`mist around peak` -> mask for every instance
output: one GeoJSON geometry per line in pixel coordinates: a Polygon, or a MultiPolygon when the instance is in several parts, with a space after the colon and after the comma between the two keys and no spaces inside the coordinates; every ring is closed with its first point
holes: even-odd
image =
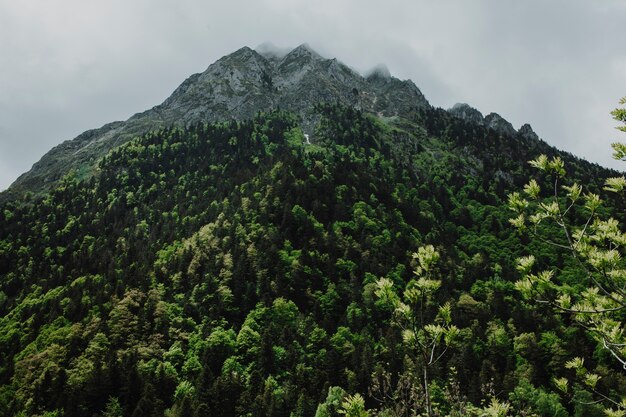
{"type": "Polygon", "coordinates": [[[376,77],[380,78],[387,79],[391,78],[391,74],[389,68],[384,64],[380,63],[375,66],[367,71],[363,74],[365,78],[372,78],[376,77]]]}
{"type": "Polygon", "coordinates": [[[264,42],[257,46],[254,50],[258,53],[262,55],[276,58],[281,59],[283,58],[290,52],[295,48],[291,47],[281,47],[277,46],[271,42],[264,42]]]}

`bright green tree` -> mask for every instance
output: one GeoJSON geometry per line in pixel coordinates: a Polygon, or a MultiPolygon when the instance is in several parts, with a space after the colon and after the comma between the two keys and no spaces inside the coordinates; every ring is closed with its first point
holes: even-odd
{"type": "Polygon", "coordinates": [[[459,331],[452,323],[450,302],[435,307],[434,295],[441,285],[441,280],[434,279],[435,265],[440,256],[431,244],[420,248],[414,255],[417,265],[414,271],[415,277],[408,282],[402,296],[398,295],[391,280],[387,278],[382,278],[377,281],[376,295],[384,305],[393,309],[394,322],[402,331],[403,343],[415,362],[421,369],[421,384],[424,391],[427,415],[432,417],[433,413],[429,389],[429,368],[437,362],[444,354],[459,331]]]}
{"type": "MultiPolygon", "coordinates": [[[[626,369],[626,328],[623,321],[623,315],[626,308],[626,264],[624,257],[626,246],[626,234],[616,218],[601,215],[602,202],[598,194],[585,191],[582,185],[567,180],[564,162],[558,157],[550,159],[544,154],[529,163],[543,174],[545,185],[533,179],[524,187],[523,193],[515,192],[509,196],[509,207],[517,214],[510,222],[523,233],[561,252],[568,257],[567,265],[573,266],[577,276],[583,278],[574,280],[556,267],[537,268],[539,254],[531,254],[519,259],[517,268],[523,277],[515,285],[526,297],[552,306],[558,311],[570,314],[606,350],[626,369]]],[[[596,388],[600,377],[586,369],[582,358],[576,358],[567,363],[566,367],[575,371],[586,388],[610,403],[619,410],[626,410],[625,403],[616,401],[600,393],[596,388]]],[[[603,190],[623,194],[626,190],[626,178],[622,176],[607,179],[603,190]]],[[[626,160],[626,144],[613,143],[614,159],[626,160]]],[[[617,108],[612,113],[613,117],[622,124],[626,123],[626,108],[617,108]]],[[[563,391],[567,391],[569,382],[566,378],[555,379],[555,385],[563,391]]],[[[626,125],[619,125],[618,130],[626,131],[626,125]]],[[[625,97],[620,100],[620,104],[626,104],[625,97]]]]}
{"type": "Polygon", "coordinates": [[[342,403],[342,407],[338,412],[343,415],[347,417],[368,417],[369,413],[365,407],[365,403],[364,398],[358,393],[353,395],[349,395],[345,397],[342,403]]]}

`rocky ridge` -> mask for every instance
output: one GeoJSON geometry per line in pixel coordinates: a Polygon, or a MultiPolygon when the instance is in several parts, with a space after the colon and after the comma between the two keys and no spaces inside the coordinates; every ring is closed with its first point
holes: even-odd
{"type": "Polygon", "coordinates": [[[496,113],[491,113],[484,117],[481,112],[465,103],[457,103],[451,108],[447,110],[449,114],[473,124],[477,124],[491,129],[503,135],[516,137],[515,136],[527,139],[536,140],[540,138],[537,135],[529,124],[522,125],[519,130],[515,130],[511,123],[498,114],[496,113]]]}
{"type": "Polygon", "coordinates": [[[37,194],[48,189],[73,168],[81,178],[91,175],[97,161],[111,149],[139,135],[168,126],[186,126],[197,123],[250,118],[260,111],[279,108],[297,113],[302,118],[304,130],[311,133],[316,121],[311,110],[319,102],[338,102],[386,117],[398,116],[430,105],[415,84],[409,80],[403,81],[378,71],[368,77],[364,77],[336,59],[325,59],[304,43],[283,56],[267,51],[258,52],[248,47],[244,47],[218,60],[201,73],[190,76],[161,104],[141,113],[136,114],[123,122],[114,122],[97,129],[87,131],[72,140],[66,141],[49,151],[27,172],[18,178],[5,193],[0,194],[0,201],[17,197],[27,191],[37,194]]]}
{"type": "MultiPolygon", "coordinates": [[[[50,188],[72,169],[81,179],[93,174],[97,161],[111,149],[147,132],[170,126],[188,126],[193,124],[235,119],[241,120],[253,117],[257,112],[277,108],[294,112],[301,117],[303,129],[311,139],[317,120],[312,108],[317,104],[325,102],[337,102],[385,117],[403,116],[430,105],[417,86],[410,80],[400,80],[392,76],[384,65],[377,66],[365,75],[360,74],[336,59],[325,59],[305,43],[290,51],[278,51],[272,47],[263,45],[256,50],[244,47],[216,61],[203,72],[190,76],[162,103],[148,110],[134,115],[127,120],[109,123],[100,128],[87,131],[72,140],[65,141],[48,152],[27,172],[19,177],[8,190],[0,194],[0,202],[19,197],[26,192],[40,193],[50,188]]],[[[450,115],[492,129],[500,134],[525,138],[538,138],[527,123],[516,131],[510,123],[496,113],[484,116],[477,110],[465,103],[458,103],[447,111],[450,115]]]]}

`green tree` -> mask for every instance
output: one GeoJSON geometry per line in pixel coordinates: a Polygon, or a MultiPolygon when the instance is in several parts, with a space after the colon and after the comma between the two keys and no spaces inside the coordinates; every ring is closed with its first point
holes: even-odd
{"type": "MultiPolygon", "coordinates": [[[[619,107],[615,109],[611,112],[614,119],[622,124],[616,127],[616,128],[622,132],[626,132],[626,108],[619,107]]],[[[622,105],[626,105],[626,95],[620,99],[619,104],[622,105]]],[[[616,156],[617,159],[623,159],[623,153],[620,157],[616,156]]],[[[618,146],[623,147],[623,143],[618,146]]]]}
{"type": "Polygon", "coordinates": [[[368,417],[369,413],[365,407],[365,403],[364,399],[360,394],[356,393],[356,394],[345,397],[342,403],[341,408],[338,412],[343,415],[347,417],[368,417]]]}
{"type": "Polygon", "coordinates": [[[449,302],[439,306],[433,311],[435,304],[434,295],[441,285],[441,281],[433,278],[436,263],[441,257],[431,244],[419,248],[414,257],[417,263],[414,273],[416,277],[407,283],[402,298],[397,294],[392,280],[388,278],[382,278],[377,281],[376,295],[384,306],[392,309],[394,317],[394,322],[402,331],[403,343],[413,359],[420,369],[421,373],[421,382],[424,393],[427,413],[429,417],[433,415],[429,385],[429,368],[442,358],[455,337],[459,333],[459,329],[451,323],[451,306],[449,302]]]}
{"type": "Polygon", "coordinates": [[[333,386],[329,388],[328,393],[326,400],[318,405],[315,415],[315,417],[331,417],[335,415],[339,412],[342,401],[342,399],[346,394],[342,387],[333,386]]]}
{"type": "Polygon", "coordinates": [[[123,417],[123,409],[120,404],[118,399],[115,397],[110,397],[108,401],[105,409],[102,415],[104,417],[123,417]]]}
{"type": "MultiPolygon", "coordinates": [[[[626,234],[616,218],[605,215],[606,211],[598,194],[584,191],[582,185],[567,180],[564,162],[559,157],[549,158],[544,154],[529,163],[543,174],[546,184],[540,184],[535,178],[525,185],[523,193],[515,192],[509,195],[509,206],[517,215],[509,221],[522,233],[543,244],[545,248],[557,249],[565,258],[563,265],[550,265],[544,268],[541,253],[532,254],[518,259],[517,268],[523,278],[515,284],[522,294],[543,304],[551,305],[558,311],[571,314],[574,320],[591,334],[601,348],[605,350],[626,369],[626,337],[623,316],[626,306],[626,264],[624,257],[626,246],[626,234]]],[[[600,376],[587,370],[581,357],[567,362],[566,367],[575,371],[582,385],[625,413],[626,403],[616,401],[596,390],[600,376]]],[[[626,179],[622,176],[606,179],[603,190],[623,194],[626,190],[626,179]]],[[[626,160],[626,144],[613,143],[614,159],[626,160]]],[[[626,124],[626,108],[617,108],[612,113],[615,120],[626,124]]],[[[568,392],[569,381],[565,378],[558,378],[553,381],[561,391],[568,392]]],[[[619,125],[618,130],[626,131],[626,125],[619,125]]],[[[625,97],[620,100],[620,104],[626,104],[625,97]]]]}

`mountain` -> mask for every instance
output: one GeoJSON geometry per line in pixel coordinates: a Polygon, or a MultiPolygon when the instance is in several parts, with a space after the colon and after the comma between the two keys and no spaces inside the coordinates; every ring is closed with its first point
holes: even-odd
{"type": "MultiPolygon", "coordinates": [[[[506,196],[538,175],[526,161],[543,154],[564,159],[569,177],[604,196],[602,212],[624,222],[624,202],[603,192],[604,179],[616,174],[558,150],[538,138],[528,124],[517,130],[495,113],[485,116],[465,103],[447,110],[431,107],[411,82],[393,79],[382,67],[363,78],[336,60],[324,60],[304,45],[284,55],[241,49],[184,82],[161,106],[80,136],[53,151],[70,159],[93,151],[85,166],[36,189],[39,198],[10,199],[0,204],[0,416],[251,416],[318,417],[347,415],[345,408],[367,408],[372,416],[425,415],[427,397],[436,416],[494,415],[495,404],[507,403],[512,415],[605,416],[588,385],[575,383],[562,393],[553,382],[568,372],[566,365],[575,355],[584,358],[588,370],[602,377],[596,388],[619,397],[626,393],[626,383],[620,365],[571,319],[546,306],[522,300],[516,287],[518,257],[534,252],[540,265],[554,265],[573,288],[584,284],[576,263],[553,247],[545,248],[510,227],[506,196]],[[441,337],[429,346],[439,359],[416,355],[416,343],[449,323],[459,330],[448,350],[440,349],[441,337]],[[409,317],[430,325],[411,332],[387,301],[401,294],[409,317]],[[426,268],[418,253],[437,252],[439,260],[426,268]]],[[[568,213],[577,220],[585,215],[574,208],[568,213]]],[[[43,159],[56,167],[51,153],[43,159]]]]}
{"type": "Polygon", "coordinates": [[[257,112],[277,108],[288,110],[300,115],[305,130],[310,132],[315,124],[312,112],[313,105],[323,102],[337,102],[387,117],[402,115],[430,105],[419,90],[411,81],[400,81],[387,73],[373,72],[366,78],[335,59],[324,59],[307,45],[301,45],[279,58],[269,52],[259,53],[246,46],[210,65],[203,73],[193,75],[186,80],[161,104],[141,113],[136,114],[124,122],[112,122],[98,129],[90,130],[54,148],[33,165],[32,169],[18,178],[0,198],[4,201],[28,191],[38,194],[49,189],[64,175],[73,169],[82,177],[90,177],[98,160],[110,150],[135,137],[156,129],[173,126],[189,126],[194,124],[233,119],[242,120],[253,117],[257,112]]]}

